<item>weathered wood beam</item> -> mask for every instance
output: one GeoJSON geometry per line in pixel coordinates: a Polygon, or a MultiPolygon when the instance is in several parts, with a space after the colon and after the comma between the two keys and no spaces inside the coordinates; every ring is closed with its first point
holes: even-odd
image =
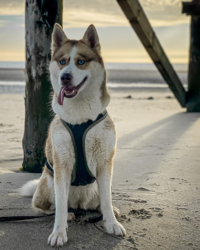
{"type": "Polygon", "coordinates": [[[188,15],[200,15],[200,4],[199,0],[194,0],[191,2],[182,2],[183,7],[182,9],[182,13],[186,13],[188,15]]]}
{"type": "Polygon", "coordinates": [[[25,99],[25,124],[23,142],[24,157],[23,162],[23,170],[31,172],[41,172],[46,160],[44,152],[44,146],[47,135],[48,128],[53,116],[50,107],[52,87],[51,87],[49,71],[49,64],[51,57],[51,37],[54,25],[56,22],[62,25],[62,18],[63,0],[26,0],[25,22],[26,26],[25,28],[26,32],[26,76],[25,99]]]}
{"type": "Polygon", "coordinates": [[[186,93],[184,88],[180,80],[172,66],[162,47],[145,14],[138,0],[117,0],[124,13],[144,46],[154,63],[167,83],[182,107],[185,107],[185,101],[186,93]]]}

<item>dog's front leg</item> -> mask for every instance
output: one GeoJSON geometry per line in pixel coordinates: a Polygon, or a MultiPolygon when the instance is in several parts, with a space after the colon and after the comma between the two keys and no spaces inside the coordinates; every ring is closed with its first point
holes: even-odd
{"type": "Polygon", "coordinates": [[[100,195],[100,199],[101,211],[103,215],[103,219],[104,221],[105,227],[108,233],[118,235],[125,235],[126,233],[125,229],[124,228],[116,219],[114,215],[112,203],[111,190],[111,185],[112,175],[110,169],[112,168],[109,166],[104,167],[100,172],[99,176],[97,176],[97,180],[99,188],[100,195]]]}
{"type": "Polygon", "coordinates": [[[71,175],[67,174],[66,166],[62,165],[61,165],[57,164],[54,171],[55,195],[55,203],[56,207],[55,214],[55,219],[54,228],[52,233],[49,237],[48,240],[48,244],[52,246],[53,247],[60,247],[64,245],[67,241],[68,240],[67,235],[67,231],[66,233],[68,226],[67,222],[68,212],[68,198],[70,185],[71,175]]]}

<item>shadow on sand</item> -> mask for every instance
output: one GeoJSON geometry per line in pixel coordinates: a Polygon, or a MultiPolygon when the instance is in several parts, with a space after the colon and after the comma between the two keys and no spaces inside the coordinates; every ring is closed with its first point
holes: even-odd
{"type": "Polygon", "coordinates": [[[177,150],[181,150],[181,147],[186,147],[188,142],[182,139],[183,135],[188,132],[191,126],[200,118],[200,114],[196,113],[179,113],[159,121],[137,130],[122,137],[118,141],[118,145],[116,157],[115,162],[115,167],[113,180],[113,184],[114,188],[119,187],[124,187],[131,186],[132,189],[134,189],[143,183],[147,179],[148,175],[156,171],[161,161],[166,157],[168,153],[177,150]],[[179,140],[183,140],[183,142],[177,146],[176,145],[179,140]]]}

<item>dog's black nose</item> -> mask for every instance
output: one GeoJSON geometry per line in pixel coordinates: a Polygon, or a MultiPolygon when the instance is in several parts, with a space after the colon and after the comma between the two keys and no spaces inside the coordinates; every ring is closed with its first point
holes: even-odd
{"type": "Polygon", "coordinates": [[[65,73],[67,74],[63,74],[61,77],[61,80],[63,83],[68,82],[72,80],[72,75],[68,73],[65,73]]]}

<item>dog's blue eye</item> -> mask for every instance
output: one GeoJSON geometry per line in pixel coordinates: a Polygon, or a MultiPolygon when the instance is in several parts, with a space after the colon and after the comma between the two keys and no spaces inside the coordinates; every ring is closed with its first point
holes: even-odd
{"type": "Polygon", "coordinates": [[[65,60],[61,60],[60,63],[61,65],[65,65],[65,60]]]}
{"type": "Polygon", "coordinates": [[[78,60],[78,64],[81,65],[82,65],[86,62],[83,60],[78,60]]]}

